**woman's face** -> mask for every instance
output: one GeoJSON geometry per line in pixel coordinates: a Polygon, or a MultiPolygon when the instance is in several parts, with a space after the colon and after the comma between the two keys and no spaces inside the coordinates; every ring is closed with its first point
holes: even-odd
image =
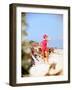
{"type": "Polygon", "coordinates": [[[48,40],[48,37],[45,37],[45,40],[48,40]]]}

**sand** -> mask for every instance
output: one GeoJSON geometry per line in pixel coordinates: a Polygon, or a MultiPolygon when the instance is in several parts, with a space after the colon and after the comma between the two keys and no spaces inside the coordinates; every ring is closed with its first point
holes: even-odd
{"type": "Polygon", "coordinates": [[[48,63],[45,63],[43,59],[39,57],[36,58],[39,60],[35,60],[35,65],[33,65],[30,69],[30,76],[45,76],[46,74],[53,75],[57,74],[58,72],[63,71],[63,50],[61,49],[55,49],[53,54],[52,52],[49,56],[48,63]],[[55,64],[55,68],[52,67],[50,70],[50,66],[53,64],[55,64]]]}

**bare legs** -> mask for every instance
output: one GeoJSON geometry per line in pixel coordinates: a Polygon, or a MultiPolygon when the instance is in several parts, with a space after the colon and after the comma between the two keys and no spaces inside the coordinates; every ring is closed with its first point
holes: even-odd
{"type": "Polygon", "coordinates": [[[45,63],[49,62],[48,61],[48,55],[49,57],[48,52],[49,51],[42,51],[42,57],[45,63]]]}
{"type": "Polygon", "coordinates": [[[45,58],[44,59],[45,63],[48,63],[48,51],[45,51],[45,58]]]}

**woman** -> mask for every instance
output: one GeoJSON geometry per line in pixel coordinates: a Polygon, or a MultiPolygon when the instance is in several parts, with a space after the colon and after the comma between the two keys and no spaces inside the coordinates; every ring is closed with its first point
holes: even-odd
{"type": "Polygon", "coordinates": [[[47,48],[48,42],[48,37],[45,33],[43,36],[43,39],[40,45],[41,45],[41,50],[42,52],[41,53],[43,58],[45,62],[48,62],[48,46],[47,48]]]}

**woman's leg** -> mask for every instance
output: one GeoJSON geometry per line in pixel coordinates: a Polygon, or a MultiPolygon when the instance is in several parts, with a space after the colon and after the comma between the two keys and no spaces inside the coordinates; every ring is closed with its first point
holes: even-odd
{"type": "Polygon", "coordinates": [[[41,54],[43,61],[45,57],[44,50],[42,50],[41,54]]]}
{"type": "Polygon", "coordinates": [[[48,51],[45,51],[45,62],[48,62],[48,51]]]}

